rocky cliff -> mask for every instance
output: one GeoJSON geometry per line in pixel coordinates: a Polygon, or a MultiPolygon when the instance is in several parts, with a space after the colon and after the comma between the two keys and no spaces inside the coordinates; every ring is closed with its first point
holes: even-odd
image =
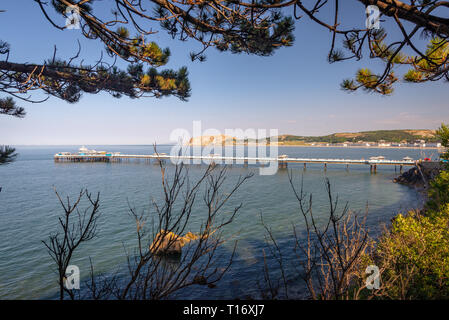
{"type": "Polygon", "coordinates": [[[426,188],[431,180],[437,175],[438,175],[442,168],[442,164],[439,162],[423,162],[405,172],[396,178],[395,177],[394,182],[418,187],[422,187],[426,188]]]}

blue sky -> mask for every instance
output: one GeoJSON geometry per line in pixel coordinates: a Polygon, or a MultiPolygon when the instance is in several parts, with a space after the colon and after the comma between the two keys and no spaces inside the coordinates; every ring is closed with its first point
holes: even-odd
{"type": "MultiPolygon", "coordinates": [[[[435,83],[416,85],[401,83],[395,87],[395,93],[388,98],[362,92],[349,94],[340,90],[339,85],[342,79],[352,77],[358,68],[367,66],[375,69],[379,67],[378,63],[365,59],[360,62],[353,61],[331,64],[327,63],[326,58],[330,43],[330,33],[304,17],[296,26],[294,46],[278,50],[272,57],[261,57],[239,54],[221,53],[214,49],[207,50],[207,62],[190,62],[189,52],[199,47],[193,42],[185,43],[169,39],[163,31],[151,37],[162,47],[170,47],[172,54],[167,68],[188,67],[193,94],[187,103],[174,98],[115,99],[106,94],[91,95],[85,94],[77,104],[69,104],[54,97],[41,104],[19,103],[27,109],[27,115],[23,120],[0,115],[0,144],[23,145],[48,144],[145,144],[168,142],[171,131],[177,128],[192,130],[192,121],[201,120],[203,129],[214,128],[223,132],[227,128],[278,129],[280,133],[303,135],[321,135],[336,132],[388,129],[437,128],[441,122],[449,122],[449,84],[435,83]]],[[[58,31],[44,18],[37,5],[32,0],[2,0],[0,8],[8,11],[0,14],[0,38],[10,43],[11,49],[10,61],[19,62],[41,63],[52,56],[55,44],[58,48],[57,56],[67,58],[78,50],[77,39],[81,40],[82,48],[81,56],[89,63],[100,57],[103,46],[98,42],[82,38],[79,30],[58,31]]],[[[342,10],[346,15],[348,23],[364,25],[364,7],[354,1],[345,1],[342,10]]],[[[393,34],[398,31],[386,29],[393,34]]]]}

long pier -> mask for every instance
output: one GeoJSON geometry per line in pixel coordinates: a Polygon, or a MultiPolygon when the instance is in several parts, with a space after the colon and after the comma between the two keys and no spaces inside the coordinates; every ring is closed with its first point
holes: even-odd
{"type": "Polygon", "coordinates": [[[422,160],[399,160],[371,159],[367,160],[363,159],[336,159],[314,158],[295,158],[284,155],[276,158],[272,157],[240,157],[215,155],[205,156],[200,156],[180,155],[176,156],[164,154],[143,155],[121,154],[116,153],[96,154],[79,154],[59,153],[54,156],[54,162],[128,162],[133,159],[139,160],[144,160],[149,163],[153,160],[198,161],[208,163],[218,163],[222,162],[226,164],[232,164],[234,163],[247,165],[249,163],[257,163],[261,164],[272,163],[278,163],[279,168],[287,168],[288,163],[302,163],[305,169],[307,164],[323,164],[326,171],[328,164],[344,164],[348,170],[349,165],[370,165],[370,172],[377,172],[377,165],[399,166],[401,173],[404,166],[414,166],[422,160]]]}

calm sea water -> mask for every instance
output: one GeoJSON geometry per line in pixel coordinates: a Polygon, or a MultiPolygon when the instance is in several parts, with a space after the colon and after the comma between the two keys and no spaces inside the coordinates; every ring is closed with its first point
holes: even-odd
{"type": "MultiPolygon", "coordinates": [[[[0,266],[0,299],[31,299],[54,298],[57,291],[56,276],[52,262],[41,241],[46,239],[50,233],[56,231],[57,217],[62,213],[53,189],[57,189],[60,194],[75,197],[82,187],[101,194],[101,213],[98,237],[82,246],[71,263],[80,266],[82,280],[88,276],[90,256],[97,272],[109,273],[121,269],[125,264],[124,246],[132,251],[136,244],[134,223],[128,214],[130,204],[137,210],[147,210],[153,200],[159,201],[161,196],[160,183],[160,171],[157,166],[140,163],[54,163],[53,156],[56,152],[67,151],[75,152],[79,146],[31,147],[16,147],[20,155],[17,161],[7,166],[0,166],[0,266]]],[[[292,247],[292,223],[301,231],[303,227],[295,199],[289,184],[287,170],[281,170],[274,176],[260,176],[256,167],[245,168],[235,165],[229,169],[224,191],[228,190],[239,176],[251,171],[256,174],[242,186],[225,209],[225,214],[238,204],[243,203],[235,222],[226,228],[224,235],[238,241],[237,253],[233,266],[216,288],[192,287],[180,293],[181,297],[194,299],[199,298],[216,299],[242,297],[249,295],[258,296],[257,282],[262,280],[263,250],[265,246],[265,234],[260,218],[261,214],[278,239],[287,260],[295,261],[292,247]]],[[[416,190],[391,182],[396,175],[394,167],[380,167],[376,175],[371,175],[368,166],[351,166],[348,172],[343,166],[329,165],[326,174],[320,165],[309,165],[304,173],[302,166],[289,165],[294,175],[303,177],[305,191],[313,194],[314,213],[322,219],[326,218],[328,205],[326,199],[324,179],[329,178],[333,188],[333,193],[340,198],[341,208],[347,201],[352,210],[364,212],[367,205],[369,209],[368,224],[374,235],[397,213],[420,205],[421,200],[416,190]]],[[[279,152],[293,157],[366,159],[372,156],[382,155],[389,159],[401,159],[406,156],[416,159],[426,156],[437,156],[436,150],[368,149],[283,147],[279,152]]],[[[132,154],[153,154],[153,146],[87,146],[96,149],[132,154]]],[[[199,203],[192,217],[192,232],[204,218],[205,212],[199,203]]],[[[192,179],[198,178],[205,168],[204,166],[190,166],[189,174],[192,179]]],[[[221,249],[225,255],[230,252],[234,244],[231,240],[221,249]]],[[[158,152],[169,152],[171,146],[158,146],[158,152]]],[[[291,266],[289,278],[294,279],[296,274],[291,266]]],[[[277,270],[274,262],[270,262],[273,270],[277,270]]]]}

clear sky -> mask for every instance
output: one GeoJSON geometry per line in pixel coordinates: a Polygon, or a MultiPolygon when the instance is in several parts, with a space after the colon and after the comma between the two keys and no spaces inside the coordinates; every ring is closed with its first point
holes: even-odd
{"type": "MultiPolygon", "coordinates": [[[[341,91],[339,85],[342,79],[352,77],[359,67],[378,67],[375,62],[365,59],[360,62],[351,61],[329,64],[326,59],[330,43],[330,33],[305,17],[296,26],[294,46],[278,50],[272,57],[260,57],[241,54],[221,53],[214,49],[207,50],[207,62],[190,62],[189,52],[199,48],[196,43],[171,40],[163,31],[152,37],[162,47],[170,47],[172,54],[168,68],[188,67],[193,94],[187,103],[174,98],[115,99],[107,94],[90,95],[86,93],[77,104],[69,104],[54,97],[41,104],[18,103],[26,108],[28,114],[23,120],[0,115],[0,144],[23,145],[48,144],[147,144],[168,142],[171,131],[177,128],[192,130],[192,121],[201,120],[203,129],[214,128],[223,132],[227,128],[278,129],[280,133],[303,135],[322,135],[337,132],[389,129],[436,129],[441,122],[449,122],[449,85],[445,83],[434,83],[419,85],[401,83],[396,85],[394,94],[388,98],[362,92],[350,94],[341,91]]],[[[0,39],[9,42],[11,46],[10,62],[41,63],[53,55],[54,45],[58,46],[57,56],[67,58],[78,50],[77,38],[81,41],[82,49],[81,55],[88,64],[100,57],[103,45],[95,41],[84,39],[78,30],[57,30],[45,19],[36,3],[30,0],[2,0],[0,6],[7,13],[0,13],[0,39]]],[[[365,22],[364,7],[355,1],[345,1],[342,10],[348,18],[347,22],[363,26],[365,22]]],[[[108,1],[101,1],[105,7],[108,1]]],[[[386,29],[392,33],[398,31],[386,29]]]]}

